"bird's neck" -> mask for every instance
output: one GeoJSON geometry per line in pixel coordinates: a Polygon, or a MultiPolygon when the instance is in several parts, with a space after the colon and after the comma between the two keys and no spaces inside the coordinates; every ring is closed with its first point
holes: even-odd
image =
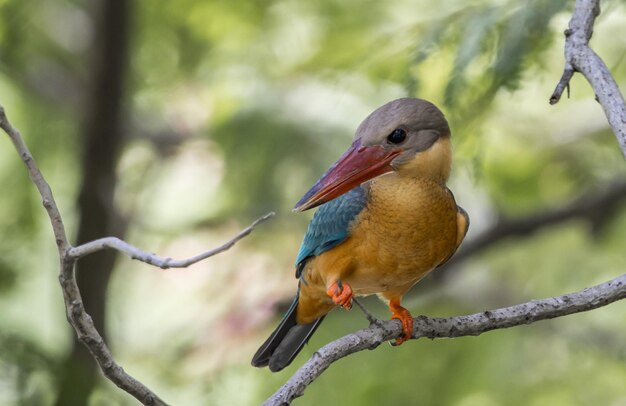
{"type": "Polygon", "coordinates": [[[445,185],[450,175],[452,156],[450,136],[443,136],[436,141],[431,147],[424,151],[416,154],[412,160],[404,164],[395,174],[396,176],[417,179],[423,179],[435,182],[442,185],[445,185]]]}

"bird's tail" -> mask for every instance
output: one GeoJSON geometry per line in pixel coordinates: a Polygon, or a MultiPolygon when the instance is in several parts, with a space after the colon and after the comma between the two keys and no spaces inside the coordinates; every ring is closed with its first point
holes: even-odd
{"type": "Polygon", "coordinates": [[[296,311],[299,299],[297,294],[293,302],[277,328],[256,352],[252,360],[252,365],[256,367],[263,367],[268,366],[272,372],[280,371],[290,364],[303,347],[325,317],[323,316],[309,324],[297,324],[296,319],[296,311]]]}

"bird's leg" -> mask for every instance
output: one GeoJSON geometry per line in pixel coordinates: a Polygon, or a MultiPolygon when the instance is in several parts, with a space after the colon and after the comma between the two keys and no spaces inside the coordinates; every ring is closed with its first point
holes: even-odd
{"type": "Polygon", "coordinates": [[[413,325],[413,319],[411,313],[406,309],[400,305],[400,298],[395,298],[390,300],[389,305],[390,310],[392,311],[392,315],[391,319],[397,319],[401,321],[402,325],[402,329],[403,335],[396,339],[396,341],[391,345],[400,345],[412,337],[413,325]]]}
{"type": "Polygon", "coordinates": [[[352,301],[359,307],[364,314],[368,321],[369,321],[370,325],[378,325],[381,321],[374,316],[373,316],[361,302],[354,297],[353,297],[352,301]]]}
{"type": "Polygon", "coordinates": [[[343,283],[339,278],[328,287],[327,293],[331,298],[334,303],[343,307],[344,309],[349,310],[352,306],[353,291],[349,284],[343,283]]]}

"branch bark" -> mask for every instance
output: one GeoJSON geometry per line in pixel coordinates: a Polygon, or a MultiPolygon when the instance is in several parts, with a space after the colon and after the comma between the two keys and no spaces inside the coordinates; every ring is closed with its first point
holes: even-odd
{"type": "MultiPolygon", "coordinates": [[[[465,336],[477,336],[488,331],[518,326],[595,309],[626,298],[626,273],[610,281],[569,294],[540,300],[535,300],[513,306],[462,316],[443,318],[433,318],[422,316],[414,318],[413,339],[422,338],[453,338],[465,336]]],[[[316,379],[334,362],[351,354],[367,349],[374,349],[382,343],[396,338],[402,333],[401,324],[396,319],[387,321],[378,321],[366,328],[336,340],[318,350],[280,389],[267,399],[264,405],[288,405],[296,398],[303,395],[306,388],[316,379]]]]}
{"type": "Polygon", "coordinates": [[[163,259],[142,251],[121,240],[111,237],[73,247],[69,242],[61,215],[49,185],[43,176],[19,132],[10,123],[5,113],[4,107],[0,104],[0,127],[11,139],[42,199],[42,203],[50,219],[60,259],[60,269],[59,280],[62,288],[68,321],[74,329],[77,337],[87,348],[105,376],[123,390],[133,396],[144,405],[162,406],[167,404],[139,381],[127,373],[115,361],[107,345],[96,328],[90,315],[86,312],[76,279],[75,266],[79,258],[107,248],[113,248],[135,256],[145,262],[162,260],[162,265],[184,267],[224,251],[249,234],[255,226],[271,217],[273,212],[263,216],[226,243],[214,249],[187,260],[177,261],[163,259]]]}
{"type": "Polygon", "coordinates": [[[597,100],[601,104],[610,125],[617,139],[623,154],[626,158],[626,104],[617,84],[603,60],[589,47],[589,41],[592,37],[595,20],[600,12],[599,0],[577,0],[573,14],[569,24],[569,28],[565,30],[565,65],[563,74],[550,98],[550,104],[555,104],[559,101],[564,90],[569,87],[569,83],[574,73],[579,72],[583,74],[595,92],[597,100]]]}
{"type": "Polygon", "coordinates": [[[116,237],[106,237],[83,244],[79,246],[70,248],[67,253],[70,257],[76,260],[91,254],[108,249],[112,249],[126,254],[136,260],[165,269],[174,268],[184,268],[225,251],[229,249],[233,246],[240,240],[250,234],[257,225],[275,215],[273,211],[254,221],[251,225],[241,231],[231,239],[223,244],[213,249],[209,250],[187,259],[179,260],[175,260],[171,258],[163,258],[151,253],[146,252],[116,237]]]}

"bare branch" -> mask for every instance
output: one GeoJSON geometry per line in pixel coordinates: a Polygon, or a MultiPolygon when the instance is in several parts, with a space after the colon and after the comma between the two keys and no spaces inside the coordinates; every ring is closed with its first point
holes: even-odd
{"type": "Polygon", "coordinates": [[[172,268],[184,268],[215,255],[225,251],[229,249],[242,239],[251,233],[257,225],[271,218],[275,213],[271,212],[254,221],[251,225],[241,231],[234,237],[220,246],[202,253],[190,258],[181,260],[175,260],[171,258],[163,258],[144,251],[116,237],[106,237],[75,247],[69,249],[68,254],[72,258],[77,259],[105,249],[111,249],[119,251],[126,254],[136,260],[165,269],[172,268]]]}
{"type": "Polygon", "coordinates": [[[74,329],[79,339],[88,349],[98,364],[105,376],[121,388],[133,396],[145,405],[166,405],[166,403],[144,385],[128,374],[114,361],[109,349],[96,329],[90,316],[86,313],[76,280],[74,270],[76,259],[67,254],[72,248],[67,238],[65,228],[57,205],[50,187],[43,176],[20,134],[10,123],[3,108],[0,104],[0,126],[9,136],[27,168],[30,177],[42,197],[43,204],[50,219],[58,248],[61,263],[59,279],[62,288],[68,321],[74,329]]]}
{"type": "MultiPolygon", "coordinates": [[[[595,309],[626,298],[626,273],[610,281],[569,294],[540,300],[535,300],[514,306],[463,316],[445,318],[415,317],[414,322],[413,338],[452,338],[466,336],[477,336],[488,331],[518,326],[595,309]]],[[[347,335],[326,345],[320,349],[276,392],[267,401],[263,405],[287,405],[297,397],[302,396],[306,388],[316,379],[334,362],[348,355],[367,349],[374,349],[382,343],[398,337],[402,333],[400,324],[396,319],[369,325],[369,327],[347,335]]]]}
{"type": "Polygon", "coordinates": [[[148,388],[139,381],[124,371],[122,367],[115,362],[109,348],[95,327],[91,317],[85,310],[74,272],[75,260],[63,255],[61,261],[61,271],[59,278],[62,288],[68,321],[73,327],[78,338],[87,348],[105,376],[120,388],[134,397],[144,405],[157,406],[167,406],[167,404],[148,388]]]}
{"type": "Polygon", "coordinates": [[[0,104],[0,127],[7,133],[27,168],[30,177],[39,192],[51,222],[57,245],[60,259],[60,269],[59,280],[62,288],[68,321],[74,329],[77,337],[87,348],[105,376],[123,390],[133,396],[144,405],[163,406],[167,404],[139,381],[128,374],[117,364],[102,337],[95,327],[91,317],[85,310],[75,275],[75,264],[79,258],[106,248],[116,249],[144,262],[165,268],[172,267],[184,267],[229,249],[237,242],[251,233],[258,224],[270,218],[275,213],[270,213],[260,218],[223,245],[187,260],[179,260],[163,259],[146,253],[115,237],[104,238],[75,247],[68,242],[62,218],[50,187],[44,178],[20,134],[10,123],[6,116],[4,108],[0,104]]]}
{"type": "Polygon", "coordinates": [[[60,254],[67,250],[70,245],[67,240],[65,228],[50,187],[41,173],[28,148],[24,142],[19,131],[14,128],[10,123],[5,113],[4,107],[0,105],[0,126],[7,134],[13,143],[22,160],[27,168],[30,177],[42,198],[42,203],[50,219],[58,248],[60,254]]]}
{"type": "Polygon", "coordinates": [[[568,91],[568,99],[569,97],[570,81],[573,76],[575,72],[571,64],[566,62],[565,66],[564,71],[552,95],[549,100],[551,105],[558,103],[564,90],[567,89],[568,91]]]}
{"type": "Polygon", "coordinates": [[[626,104],[617,84],[603,61],[589,46],[589,41],[592,36],[595,19],[600,13],[599,0],[577,0],[573,14],[569,23],[569,27],[565,32],[565,65],[564,72],[550,99],[550,104],[555,104],[559,101],[564,89],[569,87],[569,82],[575,71],[583,74],[595,92],[597,99],[601,105],[623,152],[626,157],[626,104]]]}

